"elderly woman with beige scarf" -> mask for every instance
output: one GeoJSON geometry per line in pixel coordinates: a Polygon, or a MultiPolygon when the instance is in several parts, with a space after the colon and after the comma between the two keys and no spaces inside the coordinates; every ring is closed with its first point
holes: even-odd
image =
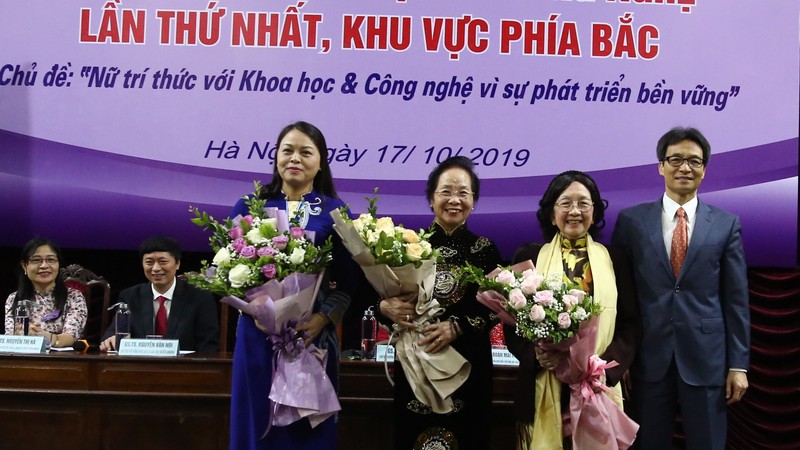
{"type": "MultiPolygon", "coordinates": [[[[611,396],[621,403],[620,380],[633,361],[641,334],[641,324],[629,264],[623,252],[614,251],[593,240],[592,235],[603,227],[606,202],[602,200],[596,183],[589,175],[578,171],[567,171],[554,178],[540,201],[537,216],[546,239],[551,240],[544,245],[528,244],[516,249],[514,263],[532,260],[540,274],[560,274],[564,281],[577,284],[592,295],[602,308],[599,321],[595,351],[605,361],[616,361],[619,365],[606,371],[606,385],[620,396],[611,396]]],[[[505,334],[509,350],[520,360],[514,410],[518,428],[518,449],[551,449],[572,448],[569,436],[562,439],[562,412],[567,410],[570,388],[556,379],[555,370],[561,360],[567,356],[565,352],[545,351],[538,343],[526,340],[516,335],[513,326],[505,325],[505,334]]]]}

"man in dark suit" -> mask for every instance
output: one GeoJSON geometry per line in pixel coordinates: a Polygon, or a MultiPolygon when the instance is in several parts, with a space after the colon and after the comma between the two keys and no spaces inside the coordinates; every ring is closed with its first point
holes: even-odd
{"type": "MultiPolygon", "coordinates": [[[[179,339],[180,349],[201,352],[217,352],[219,348],[219,326],[216,301],[211,293],[197,289],[187,283],[176,278],[176,272],[180,268],[181,250],[176,240],[163,236],[155,236],[145,240],[140,247],[140,255],[145,277],[150,281],[123,290],[120,294],[119,301],[129,305],[131,316],[131,324],[130,329],[132,338],[144,338],[149,335],[162,334],[165,339],[179,339]]],[[[115,350],[114,324],[104,334],[104,339],[100,346],[101,351],[115,350]]]]}
{"type": "Polygon", "coordinates": [[[746,372],[749,365],[749,313],[746,269],[739,218],[698,200],[697,190],[705,174],[710,154],[710,147],[705,137],[694,128],[675,128],[666,133],[657,143],[658,171],[664,177],[666,191],[662,199],[623,210],[619,215],[613,236],[614,244],[626,248],[632,261],[643,326],[643,338],[636,361],[631,371],[635,409],[640,428],[637,441],[641,449],[671,449],[676,410],[680,407],[688,449],[724,449],[726,441],[726,406],[740,400],[748,387],[746,372]]]}

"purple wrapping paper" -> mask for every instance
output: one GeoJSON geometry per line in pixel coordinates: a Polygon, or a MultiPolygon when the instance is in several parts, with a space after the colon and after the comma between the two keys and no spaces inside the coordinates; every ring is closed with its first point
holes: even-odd
{"type": "Polygon", "coordinates": [[[294,325],[310,317],[324,272],[317,274],[294,273],[281,281],[273,280],[247,292],[244,300],[232,296],[224,297],[222,301],[254,317],[258,327],[268,335],[273,345],[273,376],[270,389],[270,397],[272,417],[263,435],[267,435],[272,426],[285,426],[307,417],[313,428],[341,409],[331,381],[325,372],[326,352],[312,345],[306,348],[303,342],[304,336],[294,329],[294,325]]]}

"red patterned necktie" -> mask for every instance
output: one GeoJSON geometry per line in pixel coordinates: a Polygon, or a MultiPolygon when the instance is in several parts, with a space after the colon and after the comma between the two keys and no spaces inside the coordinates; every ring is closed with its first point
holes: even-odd
{"type": "Polygon", "coordinates": [[[671,246],[671,264],[675,277],[677,278],[686,255],[688,243],[687,224],[685,213],[685,211],[682,207],[677,210],[678,222],[674,231],[671,246]]]}
{"type": "Polygon", "coordinates": [[[167,314],[166,310],[165,303],[167,299],[160,295],[157,299],[159,303],[159,307],[158,311],[156,315],[155,326],[155,335],[166,336],[167,328],[167,314]]]}

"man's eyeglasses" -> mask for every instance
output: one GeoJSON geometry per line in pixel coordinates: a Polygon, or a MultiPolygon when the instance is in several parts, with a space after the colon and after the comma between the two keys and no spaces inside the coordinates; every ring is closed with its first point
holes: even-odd
{"type": "Polygon", "coordinates": [[[679,156],[670,156],[665,158],[661,161],[665,161],[668,164],[673,167],[681,167],[684,163],[684,162],[688,163],[689,167],[695,169],[703,167],[704,161],[700,158],[694,157],[686,158],[679,156]]]}
{"type": "Polygon", "coordinates": [[[586,200],[565,200],[567,199],[558,201],[555,205],[555,208],[562,212],[570,212],[575,204],[578,210],[583,213],[587,212],[593,208],[593,202],[586,200]]]}
{"type": "Polygon", "coordinates": [[[464,190],[456,192],[444,189],[442,190],[435,191],[435,195],[436,194],[445,199],[449,199],[453,197],[457,197],[461,200],[466,200],[471,198],[473,194],[472,192],[464,190]]]}
{"type": "Polygon", "coordinates": [[[59,262],[57,258],[45,258],[45,259],[38,257],[31,257],[27,262],[28,264],[36,266],[41,266],[45,261],[48,265],[53,266],[58,264],[58,262],[59,262]]]}

